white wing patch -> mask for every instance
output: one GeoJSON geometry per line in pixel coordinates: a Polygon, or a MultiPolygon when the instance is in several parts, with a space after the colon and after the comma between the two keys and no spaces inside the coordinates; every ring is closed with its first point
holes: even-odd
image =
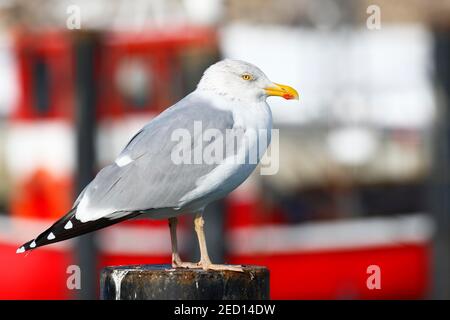
{"type": "Polygon", "coordinates": [[[134,161],[129,155],[125,155],[118,157],[115,162],[119,167],[121,167],[125,166],[134,161]]]}
{"type": "Polygon", "coordinates": [[[72,228],[73,226],[72,222],[70,221],[68,221],[64,227],[64,229],[66,229],[67,230],[72,228]]]}
{"type": "Polygon", "coordinates": [[[76,209],[75,218],[83,223],[90,221],[94,221],[103,218],[107,218],[112,213],[118,211],[110,208],[93,208],[89,206],[89,199],[87,195],[88,194],[84,194],[76,209]]]}

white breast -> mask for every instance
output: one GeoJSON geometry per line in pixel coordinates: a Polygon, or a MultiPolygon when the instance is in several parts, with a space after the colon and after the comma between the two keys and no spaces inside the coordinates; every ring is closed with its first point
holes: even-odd
{"type": "Polygon", "coordinates": [[[234,156],[227,157],[224,161],[208,174],[198,179],[196,182],[197,187],[181,198],[179,204],[180,207],[207,194],[208,196],[204,203],[198,206],[206,205],[210,202],[226,195],[247,179],[259,162],[267,147],[270,142],[270,132],[272,128],[272,118],[270,109],[265,101],[252,104],[231,103],[228,101],[217,101],[215,105],[218,109],[223,109],[233,112],[234,127],[239,127],[244,129],[246,142],[242,144],[234,156]],[[263,136],[268,137],[267,141],[260,141],[263,136]],[[256,156],[249,164],[249,158],[256,156]],[[262,149],[258,153],[258,146],[262,149]]]}

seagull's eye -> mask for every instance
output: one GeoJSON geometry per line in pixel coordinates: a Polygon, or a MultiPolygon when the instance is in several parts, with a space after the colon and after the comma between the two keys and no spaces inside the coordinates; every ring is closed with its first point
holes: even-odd
{"type": "Polygon", "coordinates": [[[253,79],[253,76],[250,74],[246,73],[241,75],[242,79],[248,81],[253,79]]]}

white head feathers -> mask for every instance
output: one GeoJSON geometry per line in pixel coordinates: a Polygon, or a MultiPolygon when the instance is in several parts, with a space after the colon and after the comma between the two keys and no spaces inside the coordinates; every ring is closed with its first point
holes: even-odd
{"type": "Polygon", "coordinates": [[[200,90],[212,91],[226,98],[233,100],[252,101],[257,102],[265,99],[266,95],[264,89],[273,84],[258,67],[246,62],[237,60],[225,59],[210,66],[204,73],[197,87],[200,90]]]}

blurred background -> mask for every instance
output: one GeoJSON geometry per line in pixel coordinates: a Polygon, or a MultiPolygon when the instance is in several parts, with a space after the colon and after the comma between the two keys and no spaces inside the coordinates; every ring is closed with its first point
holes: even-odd
{"type": "MultiPolygon", "coordinates": [[[[106,265],[142,263],[170,263],[170,241],[167,221],[132,220],[77,239],[43,247],[24,256],[14,254],[19,245],[36,236],[70,208],[75,197],[101,167],[113,161],[125,144],[144,123],[194,89],[206,66],[225,57],[246,60],[258,66],[274,81],[291,85],[300,91],[300,102],[270,98],[275,128],[280,129],[279,141],[275,141],[280,152],[280,168],[276,176],[255,174],[227,198],[210,206],[206,218],[207,240],[215,262],[267,265],[271,272],[271,297],[275,299],[407,299],[450,298],[450,191],[448,163],[450,159],[450,1],[316,0],[148,0],[130,1],[0,0],[0,299],[85,299],[98,297],[98,272],[106,265]],[[74,264],[81,268],[81,289],[72,289],[66,284],[74,264]],[[373,289],[368,283],[370,265],[380,267],[381,288],[373,289]]],[[[182,257],[195,260],[198,256],[191,217],[184,217],[179,228],[182,257]]]]}

